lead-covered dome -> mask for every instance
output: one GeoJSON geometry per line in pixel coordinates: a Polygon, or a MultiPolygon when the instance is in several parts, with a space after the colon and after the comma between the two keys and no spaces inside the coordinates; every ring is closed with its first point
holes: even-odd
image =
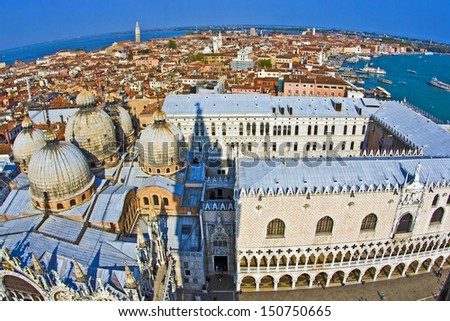
{"type": "Polygon", "coordinates": [[[76,100],[76,104],[79,106],[85,106],[94,105],[95,103],[95,97],[93,93],[85,89],[84,89],[77,95],[76,100]]]}
{"type": "Polygon", "coordinates": [[[58,142],[55,134],[50,127],[45,134],[46,144],[42,148],[35,152],[31,158],[28,171],[31,198],[35,206],[41,209],[48,208],[55,211],[65,210],[82,203],[89,199],[94,190],[94,177],[90,171],[86,158],[80,150],[75,146],[67,142],[58,142]]]}
{"type": "Polygon", "coordinates": [[[32,155],[45,144],[44,135],[42,131],[38,129],[33,127],[33,124],[27,113],[22,122],[23,129],[18,135],[15,140],[13,145],[14,157],[14,161],[19,164],[20,170],[27,173],[29,163],[32,155]]]}
{"type": "Polygon", "coordinates": [[[86,98],[88,95],[83,92],[77,96],[77,101],[84,102],[80,106],[80,108],[69,120],[66,126],[65,135],[66,141],[70,142],[79,147],[88,160],[91,167],[113,166],[117,162],[118,156],[118,147],[116,142],[114,125],[110,117],[101,109],[95,107],[91,99],[86,98]],[[83,97],[78,97],[83,94],[83,97]]]}
{"type": "Polygon", "coordinates": [[[104,108],[105,112],[109,115],[113,122],[115,127],[116,133],[116,139],[126,145],[134,141],[135,136],[131,117],[129,113],[126,109],[121,106],[114,103],[114,100],[108,100],[104,108]]]}
{"type": "Polygon", "coordinates": [[[179,170],[184,166],[185,156],[183,149],[184,138],[180,130],[172,124],[166,121],[166,115],[162,110],[158,109],[153,115],[154,123],[143,130],[140,137],[138,145],[139,153],[139,162],[142,170],[150,174],[162,174],[164,175],[171,174],[179,170]]]}

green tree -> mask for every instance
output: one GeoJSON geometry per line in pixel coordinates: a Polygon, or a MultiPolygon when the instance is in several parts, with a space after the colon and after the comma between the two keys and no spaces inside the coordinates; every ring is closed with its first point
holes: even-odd
{"type": "Polygon", "coordinates": [[[205,63],[205,58],[203,53],[198,53],[194,55],[190,55],[188,59],[189,62],[199,61],[200,62],[205,63]]]}
{"type": "Polygon", "coordinates": [[[169,48],[171,49],[175,49],[176,47],[176,42],[173,40],[169,40],[168,45],[169,48]]]}
{"type": "Polygon", "coordinates": [[[263,59],[259,61],[259,66],[262,68],[271,68],[272,66],[271,62],[269,61],[271,60],[263,59]]]}

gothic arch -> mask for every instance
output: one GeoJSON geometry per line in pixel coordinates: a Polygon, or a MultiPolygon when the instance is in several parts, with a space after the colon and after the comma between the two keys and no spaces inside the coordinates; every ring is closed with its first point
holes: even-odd
{"type": "Polygon", "coordinates": [[[292,282],[293,278],[290,274],[286,274],[278,278],[278,288],[292,288],[292,282]]]}
{"type": "Polygon", "coordinates": [[[401,263],[397,265],[394,269],[392,275],[395,276],[403,276],[403,273],[405,269],[405,263],[401,263]]]}
{"type": "Polygon", "coordinates": [[[430,220],[430,224],[438,224],[442,223],[442,222],[444,215],[444,211],[443,207],[438,207],[433,213],[430,220]]]}
{"type": "Polygon", "coordinates": [[[434,261],[434,266],[436,266],[436,268],[440,268],[443,264],[443,259],[445,258],[441,255],[442,256],[438,256],[434,261]]]}
{"type": "Polygon", "coordinates": [[[243,268],[247,269],[248,265],[248,261],[246,257],[244,255],[240,260],[240,268],[243,269],[243,268]]]}
{"type": "Polygon", "coordinates": [[[296,283],[296,287],[309,287],[309,286],[311,279],[311,275],[308,273],[303,273],[297,278],[296,283]]]}
{"type": "Polygon", "coordinates": [[[390,272],[392,268],[390,265],[386,265],[381,268],[379,273],[377,277],[377,279],[385,279],[389,278],[390,274],[390,272]]]}
{"type": "Polygon", "coordinates": [[[30,279],[16,272],[12,271],[4,270],[0,270],[0,276],[3,280],[3,285],[9,293],[14,293],[19,294],[24,298],[23,294],[27,293],[27,296],[32,296],[37,298],[42,301],[48,300],[46,294],[40,286],[30,279]]]}
{"type": "Polygon", "coordinates": [[[258,261],[256,257],[254,256],[252,256],[249,262],[250,267],[253,268],[258,266],[258,261]]]}
{"type": "Polygon", "coordinates": [[[266,288],[273,289],[274,287],[274,279],[273,277],[269,275],[265,275],[259,279],[259,288],[262,289],[266,288]]]}
{"type": "Polygon", "coordinates": [[[267,268],[269,264],[269,263],[266,257],[264,256],[263,255],[260,259],[260,267],[263,268],[261,267],[267,268]]]}
{"type": "Polygon", "coordinates": [[[241,279],[240,283],[240,287],[244,289],[256,289],[256,281],[254,277],[252,276],[245,276],[241,279]]]}
{"type": "Polygon", "coordinates": [[[373,231],[376,229],[377,221],[378,221],[377,217],[374,213],[370,213],[364,218],[361,224],[360,231],[373,231]]]}
{"type": "Polygon", "coordinates": [[[290,267],[295,266],[296,266],[297,262],[297,256],[295,255],[293,255],[289,257],[289,261],[288,262],[290,267]]]}
{"type": "Polygon", "coordinates": [[[402,215],[401,218],[400,218],[396,228],[395,234],[408,233],[412,231],[413,216],[409,213],[402,215]]]}
{"type": "Polygon", "coordinates": [[[359,282],[359,280],[361,276],[361,270],[359,269],[354,269],[348,273],[347,281],[350,282],[359,282]]]}
{"type": "Polygon", "coordinates": [[[317,274],[314,279],[314,284],[324,287],[327,285],[328,275],[326,272],[321,272],[317,274]]]}
{"type": "Polygon", "coordinates": [[[408,266],[406,273],[416,274],[418,270],[419,266],[419,262],[416,260],[415,260],[411,262],[408,266]]]}
{"type": "Polygon", "coordinates": [[[334,223],[333,219],[329,216],[324,216],[317,222],[316,229],[316,234],[332,234],[334,223]]]}
{"type": "Polygon", "coordinates": [[[270,259],[269,264],[269,268],[276,268],[278,263],[278,259],[274,254],[270,259]]]}
{"type": "Polygon", "coordinates": [[[341,270],[335,271],[331,278],[330,281],[331,284],[342,284],[344,282],[345,278],[345,273],[341,270]]]}
{"type": "Polygon", "coordinates": [[[428,259],[423,260],[420,265],[419,271],[428,271],[429,267],[430,268],[432,261],[429,257],[428,259]]]}
{"type": "Polygon", "coordinates": [[[284,255],[282,255],[278,260],[278,265],[281,271],[281,269],[286,269],[287,267],[287,265],[288,261],[286,256],[284,255]]]}
{"type": "Polygon", "coordinates": [[[343,259],[343,255],[341,251],[340,251],[335,255],[334,260],[334,264],[339,264],[343,259]]]}
{"type": "Polygon", "coordinates": [[[326,264],[330,264],[333,263],[334,257],[333,253],[331,252],[326,256],[326,260],[325,262],[326,264]]]}
{"type": "Polygon", "coordinates": [[[377,269],[374,267],[369,267],[364,273],[362,277],[362,280],[374,280],[377,274],[377,269]]]}

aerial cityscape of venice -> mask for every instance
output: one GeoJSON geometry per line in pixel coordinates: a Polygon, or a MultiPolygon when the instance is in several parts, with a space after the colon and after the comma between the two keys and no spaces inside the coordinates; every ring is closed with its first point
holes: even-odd
{"type": "Polygon", "coordinates": [[[395,4],[381,0],[378,9],[344,0],[341,7],[327,0],[308,5],[300,1],[285,1],[276,8],[266,0],[249,4],[231,0],[222,3],[174,1],[169,4],[139,1],[72,1],[59,4],[44,0],[7,3],[7,16],[0,24],[0,251],[0,301],[450,301],[450,41],[449,4],[424,9],[416,0],[395,4]],[[405,6],[404,19],[396,14],[399,7],[405,6]]]}

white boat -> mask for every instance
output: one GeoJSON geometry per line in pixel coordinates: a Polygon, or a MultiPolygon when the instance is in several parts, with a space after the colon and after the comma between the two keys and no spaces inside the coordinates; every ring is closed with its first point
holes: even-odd
{"type": "Polygon", "coordinates": [[[425,52],[424,55],[432,55],[435,53],[431,52],[425,52]]]}
{"type": "Polygon", "coordinates": [[[428,84],[441,89],[445,90],[450,91],[450,84],[447,84],[439,80],[435,77],[433,77],[428,83],[428,84]]]}
{"type": "Polygon", "coordinates": [[[346,61],[350,63],[357,63],[359,59],[358,58],[357,56],[352,56],[354,57],[347,58],[347,59],[346,61]]]}
{"type": "Polygon", "coordinates": [[[382,97],[383,98],[391,98],[391,94],[385,89],[382,87],[377,86],[375,89],[374,89],[378,96],[382,97]]]}
{"type": "Polygon", "coordinates": [[[386,71],[382,69],[378,68],[380,67],[375,68],[373,67],[369,67],[366,65],[365,67],[359,70],[360,72],[365,73],[372,74],[385,75],[386,73],[386,71]]]}
{"type": "Polygon", "coordinates": [[[369,56],[358,56],[358,57],[360,60],[369,61],[371,60],[371,57],[369,56]]]}

